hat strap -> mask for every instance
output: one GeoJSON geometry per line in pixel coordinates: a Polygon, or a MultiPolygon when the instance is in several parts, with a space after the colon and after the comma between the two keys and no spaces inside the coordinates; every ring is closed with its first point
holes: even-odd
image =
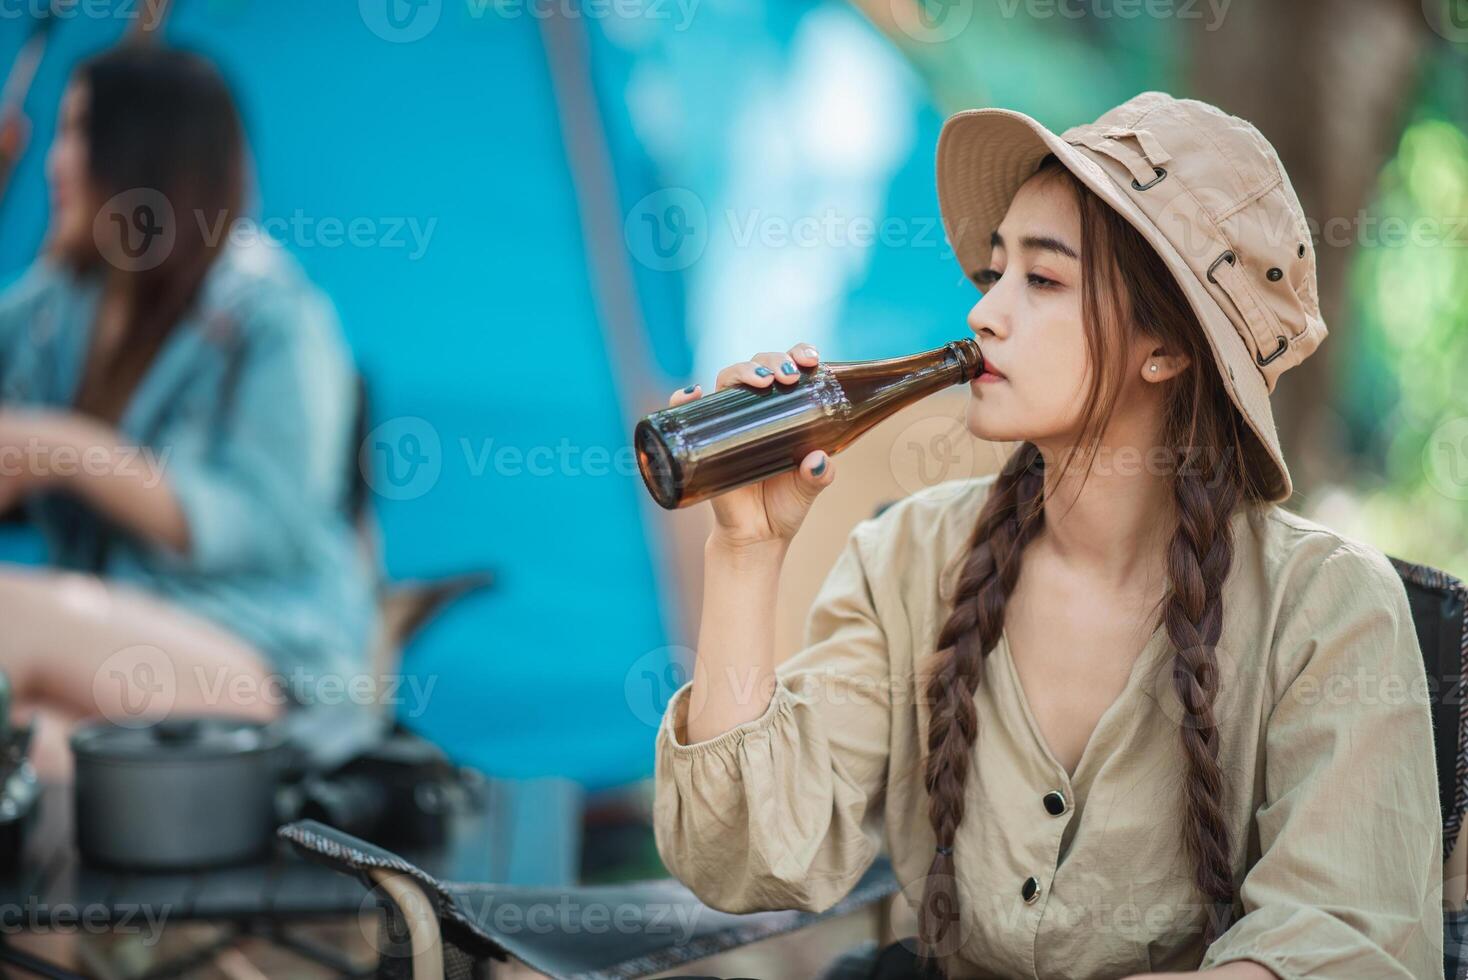
{"type": "Polygon", "coordinates": [[[1137,140],[1142,149],[1143,154],[1151,166],[1160,166],[1168,162],[1172,159],[1170,155],[1161,145],[1153,134],[1147,130],[1120,129],[1108,131],[1108,135],[1118,138],[1131,136],[1137,140]]]}
{"type": "Polygon", "coordinates": [[[1252,340],[1256,363],[1261,369],[1284,353],[1288,346],[1290,336],[1272,306],[1260,298],[1240,266],[1236,255],[1230,249],[1215,259],[1207,274],[1207,278],[1223,290],[1236,307],[1252,340]]]}
{"type": "Polygon", "coordinates": [[[1092,150],[1108,155],[1126,167],[1138,185],[1149,185],[1155,181],[1157,168],[1173,159],[1150,132],[1120,128],[1112,128],[1100,133],[1094,133],[1084,136],[1080,142],[1092,150]],[[1121,141],[1129,136],[1136,140],[1136,147],[1121,141]]]}

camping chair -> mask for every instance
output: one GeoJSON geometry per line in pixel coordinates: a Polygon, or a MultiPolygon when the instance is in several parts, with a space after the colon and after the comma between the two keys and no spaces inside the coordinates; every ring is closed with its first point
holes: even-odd
{"type": "MultiPolygon", "coordinates": [[[[312,821],[302,821],[281,828],[279,834],[305,855],[360,878],[376,894],[386,911],[384,951],[377,976],[383,980],[466,980],[491,976],[490,961],[514,959],[559,980],[603,980],[646,976],[853,911],[888,898],[900,889],[886,856],[879,857],[845,898],[823,913],[780,911],[733,915],[710,909],[674,879],[559,889],[526,889],[486,883],[443,883],[391,853],[312,821]],[[505,915],[505,910],[554,910],[553,917],[505,915]]],[[[1428,676],[1439,693],[1431,705],[1444,827],[1444,859],[1452,853],[1468,802],[1468,700],[1464,697],[1464,662],[1468,655],[1468,588],[1456,578],[1429,567],[1391,558],[1405,585],[1428,676]]],[[[1450,980],[1468,979],[1468,910],[1444,910],[1445,976],[1450,980]]],[[[864,977],[862,962],[874,962],[877,951],[870,943],[837,959],[843,976],[864,977]]]]}

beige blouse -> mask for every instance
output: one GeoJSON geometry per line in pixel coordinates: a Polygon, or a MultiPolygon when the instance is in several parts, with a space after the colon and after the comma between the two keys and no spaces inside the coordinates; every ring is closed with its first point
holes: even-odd
{"type": "MultiPolygon", "coordinates": [[[[1442,833],[1426,674],[1402,581],[1380,551],[1270,504],[1235,513],[1235,560],[1225,587],[1218,717],[1240,918],[1208,948],[1202,945],[1205,909],[1179,834],[1183,765],[1165,629],[1152,634],[1118,699],[1102,715],[1071,779],[1041,737],[1003,637],[986,659],[976,699],[979,722],[964,817],[953,848],[962,907],[959,947],[946,964],[954,977],[1117,978],[1150,971],[1190,971],[1240,959],[1256,960],[1284,978],[1443,978],[1442,833]]],[[[935,847],[922,782],[926,706],[916,694],[915,666],[932,654],[971,531],[993,475],[929,487],[855,527],[808,614],[804,649],[778,666],[776,691],[764,715],[704,742],[686,744],[691,681],[673,695],[656,738],[656,845],[667,867],[708,905],[729,912],[828,908],[847,893],[885,844],[906,897],[915,910],[935,847]]]]}

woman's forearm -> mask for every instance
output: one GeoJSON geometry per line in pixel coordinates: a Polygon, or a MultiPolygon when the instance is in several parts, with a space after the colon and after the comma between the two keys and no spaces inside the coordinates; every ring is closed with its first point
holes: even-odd
{"type": "Polygon", "coordinates": [[[52,459],[47,481],[53,488],[62,489],[83,500],[114,523],[140,537],[184,554],[189,546],[189,531],[186,516],[166,477],[165,461],[140,447],[130,445],[111,427],[82,416],[64,416],[54,419],[45,429],[52,459]]]}
{"type": "Polygon", "coordinates": [[[705,741],[764,714],[774,690],[774,622],[780,572],[787,548],[784,542],[763,544],[752,548],[731,548],[712,535],[706,544],[702,612],[685,737],[689,743],[705,741]]]}

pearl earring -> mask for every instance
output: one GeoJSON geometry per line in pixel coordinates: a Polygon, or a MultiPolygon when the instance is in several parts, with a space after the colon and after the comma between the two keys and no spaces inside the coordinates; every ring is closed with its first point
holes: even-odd
{"type": "Polygon", "coordinates": [[[1150,371],[1155,372],[1158,370],[1158,366],[1156,364],[1152,364],[1149,368],[1150,371]]]}

